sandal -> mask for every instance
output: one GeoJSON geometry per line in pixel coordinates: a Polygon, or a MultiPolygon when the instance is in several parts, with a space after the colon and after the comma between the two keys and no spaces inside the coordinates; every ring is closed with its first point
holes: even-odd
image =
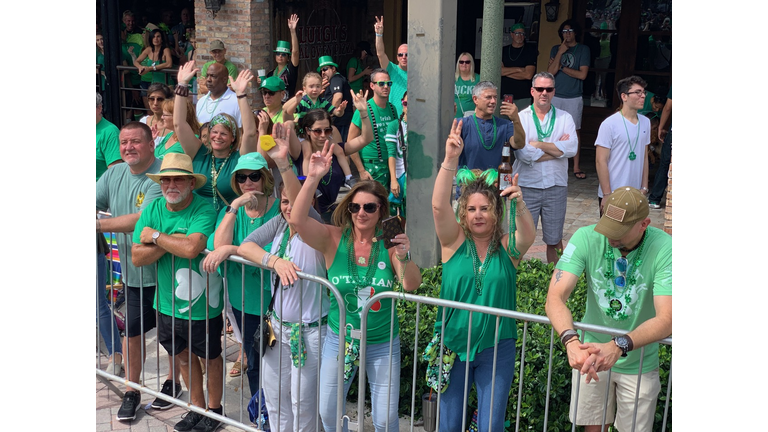
{"type": "Polygon", "coordinates": [[[576,171],[572,174],[578,179],[586,179],[587,177],[586,173],[585,173],[581,171],[576,171]]]}
{"type": "Polygon", "coordinates": [[[230,370],[229,375],[231,377],[237,377],[241,375],[241,366],[242,366],[240,361],[236,361],[234,364],[232,369],[230,370]]]}

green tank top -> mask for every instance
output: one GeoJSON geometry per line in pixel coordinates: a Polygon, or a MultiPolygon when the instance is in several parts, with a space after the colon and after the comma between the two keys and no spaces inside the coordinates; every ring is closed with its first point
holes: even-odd
{"type": "MultiPolygon", "coordinates": [[[[168,84],[166,79],[167,75],[162,72],[151,71],[141,76],[141,81],[148,82],[156,82],[168,84]]],[[[163,63],[162,60],[154,62],[147,56],[141,63],[142,65],[147,67],[152,68],[153,64],[158,65],[163,63]]]]}
{"type": "MultiPolygon", "coordinates": [[[[443,264],[442,285],[439,298],[443,299],[510,310],[516,310],[516,269],[502,247],[485,259],[490,259],[484,280],[482,294],[477,294],[474,281],[473,262],[468,245],[469,239],[465,241],[448,261],[443,264]]],[[[448,308],[445,317],[446,323],[443,338],[445,345],[456,353],[461,361],[467,361],[467,340],[470,311],[448,308]]],[[[476,354],[494,346],[496,316],[473,313],[472,319],[469,361],[473,361],[476,354]]],[[[516,320],[509,318],[500,318],[499,340],[517,338],[516,320]]],[[[435,328],[439,333],[441,326],[442,308],[438,308],[435,328]]]]}
{"type": "Polygon", "coordinates": [[[169,148],[167,149],[165,148],[166,144],[170,138],[173,134],[173,132],[169,132],[161,141],[155,148],[155,157],[159,159],[163,159],[166,154],[171,153],[184,153],[183,149],[181,145],[178,141],[169,148]]]}
{"type": "MultiPolygon", "coordinates": [[[[344,300],[343,308],[346,312],[346,325],[352,324],[356,330],[360,328],[362,308],[367,300],[375,294],[393,290],[395,275],[392,268],[387,250],[381,246],[378,254],[369,265],[374,264],[377,268],[371,280],[366,282],[367,286],[357,286],[352,281],[348,266],[349,238],[349,232],[343,234],[331,267],[328,270],[329,280],[336,286],[344,300]]],[[[385,299],[373,305],[368,314],[367,344],[388,343],[390,336],[390,327],[393,303],[391,299],[385,299]]],[[[331,330],[339,334],[339,306],[335,297],[331,294],[328,320],[331,330]]],[[[399,333],[399,323],[395,311],[393,332],[392,337],[396,337],[399,333]]],[[[363,278],[369,267],[357,265],[358,275],[363,278]]],[[[348,329],[345,333],[347,341],[352,342],[348,329]]]]}

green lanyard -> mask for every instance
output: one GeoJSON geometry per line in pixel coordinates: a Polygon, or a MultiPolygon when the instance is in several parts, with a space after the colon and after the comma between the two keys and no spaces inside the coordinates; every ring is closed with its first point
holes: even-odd
{"type": "Polygon", "coordinates": [[[497,136],[497,128],[495,118],[495,116],[492,116],[493,122],[493,139],[492,143],[490,147],[486,146],[483,136],[478,124],[476,114],[473,115],[475,125],[481,141],[482,146],[487,150],[491,150],[495,147],[497,136]]]}
{"type": "Polygon", "coordinates": [[[620,113],[622,118],[630,148],[630,152],[627,158],[631,161],[634,161],[636,158],[635,149],[638,143],[639,139],[640,122],[638,116],[637,133],[634,145],[633,145],[626,125],[626,121],[622,113],[620,113]]]}
{"type": "Polygon", "coordinates": [[[553,131],[555,123],[556,115],[556,110],[554,106],[551,106],[552,114],[548,125],[546,131],[542,131],[541,125],[536,113],[533,105],[531,105],[531,110],[533,119],[537,132],[538,137],[538,141],[541,141],[545,138],[550,137],[553,131]]]}

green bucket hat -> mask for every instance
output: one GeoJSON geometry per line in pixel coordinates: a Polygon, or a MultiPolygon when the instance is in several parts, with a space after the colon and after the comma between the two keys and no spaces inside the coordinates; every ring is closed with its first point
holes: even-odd
{"type": "Polygon", "coordinates": [[[333,66],[338,69],[338,65],[337,64],[333,62],[333,60],[331,56],[321,56],[319,59],[319,66],[317,69],[317,73],[321,72],[322,68],[325,66],[333,66]]]}
{"type": "Polygon", "coordinates": [[[275,92],[285,90],[285,84],[283,80],[279,78],[274,76],[270,76],[263,80],[260,88],[266,89],[275,92]]]}
{"type": "Polygon", "coordinates": [[[275,48],[274,52],[286,53],[290,54],[291,52],[290,47],[290,43],[287,41],[278,40],[276,50],[275,48]]]}

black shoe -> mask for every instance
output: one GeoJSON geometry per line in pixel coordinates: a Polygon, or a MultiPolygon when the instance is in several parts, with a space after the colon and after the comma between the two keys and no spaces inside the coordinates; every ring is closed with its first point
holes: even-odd
{"type": "Polygon", "coordinates": [[[182,417],[181,421],[178,422],[174,427],[174,432],[188,432],[192,430],[204,417],[204,416],[193,411],[190,411],[182,417]]]}
{"type": "MultiPolygon", "coordinates": [[[[172,395],[173,381],[169,380],[166,380],[163,385],[161,393],[175,398],[179,398],[182,393],[182,388],[180,383],[175,383],[175,391],[172,395]]],[[[151,405],[152,408],[161,410],[168,409],[174,405],[170,402],[169,402],[160,398],[156,398],[151,405]]]]}
{"type": "Polygon", "coordinates": [[[129,391],[125,392],[121,406],[117,414],[117,419],[121,421],[133,421],[136,417],[136,413],[140,407],[141,397],[140,393],[137,391],[129,391]]]}
{"type": "Polygon", "coordinates": [[[192,430],[194,432],[213,432],[217,430],[221,426],[221,422],[212,418],[208,417],[204,417],[192,430]]]}

